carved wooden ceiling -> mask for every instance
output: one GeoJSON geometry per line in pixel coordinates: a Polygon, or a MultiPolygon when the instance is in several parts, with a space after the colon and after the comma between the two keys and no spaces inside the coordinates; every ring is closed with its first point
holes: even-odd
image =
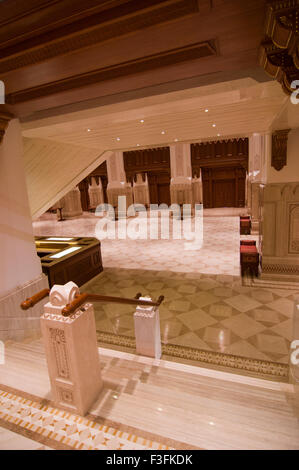
{"type": "Polygon", "coordinates": [[[0,3],[0,79],[4,81],[6,88],[6,101],[14,115],[34,119],[44,113],[58,115],[63,107],[76,106],[80,109],[142,97],[230,80],[251,77],[261,82],[268,79],[257,63],[258,49],[263,30],[265,0],[251,0],[246,2],[215,0],[108,0],[66,0],[62,1],[36,0],[5,0],[0,3]]]}

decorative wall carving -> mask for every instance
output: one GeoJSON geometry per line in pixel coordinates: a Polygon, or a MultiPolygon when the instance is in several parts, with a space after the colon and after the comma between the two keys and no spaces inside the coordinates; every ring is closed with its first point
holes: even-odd
{"type": "Polygon", "coordinates": [[[299,56],[298,52],[299,42],[299,0],[270,0],[267,4],[266,16],[265,37],[261,44],[260,53],[260,63],[267,73],[281,83],[283,90],[288,94],[295,90],[291,86],[293,80],[299,79],[299,56]]]}
{"type": "Polygon", "coordinates": [[[69,362],[67,348],[65,334],[64,330],[57,328],[49,328],[50,338],[51,343],[53,350],[55,358],[57,371],[57,376],[66,379],[70,379],[69,362]]]}
{"type": "Polygon", "coordinates": [[[299,183],[274,183],[265,185],[263,193],[262,239],[262,273],[273,274],[282,274],[282,279],[284,275],[289,275],[299,276],[299,183]]]}
{"type": "Polygon", "coordinates": [[[193,176],[199,176],[201,167],[237,166],[240,166],[248,170],[248,155],[249,151],[248,144],[248,138],[241,138],[239,139],[230,139],[197,143],[191,144],[191,156],[192,172],[193,176]]]}
{"type": "Polygon", "coordinates": [[[289,210],[290,229],[289,234],[289,253],[292,253],[299,254],[299,204],[291,204],[289,210]]]}
{"type": "Polygon", "coordinates": [[[287,148],[288,134],[290,131],[290,129],[281,130],[275,131],[272,135],[272,149],[271,166],[275,168],[279,172],[287,163],[287,148]]]}

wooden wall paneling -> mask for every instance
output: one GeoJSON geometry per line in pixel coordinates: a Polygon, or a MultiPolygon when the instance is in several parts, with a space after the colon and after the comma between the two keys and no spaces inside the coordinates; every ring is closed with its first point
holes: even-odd
{"type": "Polygon", "coordinates": [[[124,164],[127,180],[132,182],[136,177],[137,173],[147,174],[149,187],[150,201],[151,204],[159,204],[163,203],[170,204],[170,151],[169,147],[158,147],[160,148],[148,149],[144,149],[136,151],[132,151],[124,152],[124,164]]]}

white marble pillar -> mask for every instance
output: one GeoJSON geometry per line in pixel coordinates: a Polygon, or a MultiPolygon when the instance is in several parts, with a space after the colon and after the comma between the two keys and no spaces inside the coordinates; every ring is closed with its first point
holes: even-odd
{"type": "Polygon", "coordinates": [[[75,283],[69,282],[63,286],[54,284],[50,292],[49,301],[44,307],[44,313],[41,318],[41,326],[45,348],[53,400],[56,406],[65,408],[84,416],[98,396],[103,386],[96,334],[96,329],[93,305],[89,303],[84,304],[68,317],[62,316],[62,309],[75,298],[75,295],[79,294],[79,290],[75,283]]]}
{"type": "Polygon", "coordinates": [[[193,200],[194,204],[202,204],[203,202],[203,194],[202,183],[201,172],[200,170],[200,174],[198,178],[197,176],[192,179],[192,186],[193,200]]]}
{"type": "Polygon", "coordinates": [[[170,192],[172,204],[192,204],[193,200],[192,193],[192,181],[191,158],[191,153],[190,144],[186,143],[177,143],[170,146],[170,153],[171,175],[170,192]]]}
{"type": "MultiPolygon", "coordinates": [[[[135,335],[136,341],[136,351],[138,354],[156,358],[156,359],[160,359],[161,355],[161,343],[160,328],[159,311],[158,307],[153,307],[137,306],[136,311],[134,315],[135,335]]],[[[141,300],[151,300],[150,298],[146,297],[142,297],[141,300]]]]}
{"type": "Polygon", "coordinates": [[[261,220],[260,219],[262,202],[260,199],[260,185],[265,183],[266,179],[267,158],[269,158],[269,152],[271,152],[271,148],[270,143],[271,137],[269,133],[263,134],[254,133],[249,139],[249,154],[248,177],[248,195],[247,199],[248,203],[248,208],[251,215],[252,233],[259,233],[261,220]]]}
{"type": "Polygon", "coordinates": [[[93,176],[91,179],[91,185],[89,185],[89,189],[88,190],[89,194],[90,206],[91,209],[96,209],[97,205],[104,204],[104,197],[101,179],[99,176],[99,182],[97,185],[96,180],[93,176]]]}
{"type": "Polygon", "coordinates": [[[38,291],[48,287],[48,279],[42,272],[40,260],[37,254],[34,240],[31,215],[27,190],[23,158],[23,144],[20,124],[17,119],[13,119],[9,123],[0,146],[0,197],[1,203],[0,208],[1,232],[0,255],[0,341],[9,339],[20,340],[40,334],[40,316],[42,312],[44,301],[38,304],[27,313],[20,308],[20,303],[38,291]]]}
{"type": "Polygon", "coordinates": [[[113,153],[107,160],[107,168],[108,180],[107,191],[108,203],[112,205],[113,207],[117,207],[118,203],[118,196],[126,196],[126,202],[127,208],[133,204],[133,195],[132,188],[131,184],[126,182],[126,176],[124,168],[123,156],[123,152],[118,151],[113,153]]]}
{"type": "MultiPolygon", "coordinates": [[[[68,219],[81,216],[83,213],[81,203],[81,197],[79,188],[77,186],[67,193],[64,197],[59,200],[59,205],[62,209],[62,214],[63,218],[68,219]]],[[[59,214],[57,214],[57,215],[59,219],[59,214]]]]}
{"type": "Polygon", "coordinates": [[[145,207],[149,207],[150,203],[149,193],[149,189],[147,176],[146,174],[145,179],[144,181],[141,174],[137,174],[136,183],[134,180],[133,185],[133,190],[134,204],[141,204],[145,206],[145,207]]]}

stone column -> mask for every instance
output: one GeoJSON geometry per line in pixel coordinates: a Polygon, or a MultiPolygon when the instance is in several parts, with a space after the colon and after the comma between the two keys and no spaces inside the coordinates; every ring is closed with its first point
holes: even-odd
{"type": "Polygon", "coordinates": [[[126,182],[126,176],[124,168],[123,156],[123,152],[118,151],[112,154],[107,160],[107,168],[108,178],[107,193],[108,203],[116,208],[118,204],[118,196],[126,196],[126,202],[127,208],[133,203],[133,199],[132,188],[131,184],[126,182]]]}
{"type": "Polygon", "coordinates": [[[79,293],[78,287],[74,282],[69,282],[63,286],[59,285],[53,286],[50,292],[49,301],[44,307],[44,313],[41,318],[41,323],[52,393],[52,398],[57,407],[61,406],[84,416],[98,396],[102,387],[101,370],[97,345],[96,330],[93,305],[89,303],[84,304],[68,317],[62,316],[62,310],[67,304],[72,302],[79,293]]]}
{"type": "Polygon", "coordinates": [[[150,203],[149,192],[148,181],[147,176],[146,174],[145,179],[144,181],[141,174],[137,174],[137,181],[133,183],[133,188],[134,204],[141,204],[145,206],[145,207],[149,207],[150,203]]]}
{"type": "Polygon", "coordinates": [[[20,308],[20,304],[27,298],[32,296],[36,292],[48,287],[48,279],[42,272],[41,263],[36,251],[32,226],[32,221],[26,184],[26,179],[23,160],[23,144],[20,125],[18,119],[13,119],[6,125],[6,131],[2,135],[2,143],[0,137],[0,197],[1,201],[0,212],[1,227],[0,260],[0,340],[22,340],[27,337],[32,337],[40,334],[40,318],[43,308],[43,301],[31,309],[29,315],[20,308]]]}
{"type": "Polygon", "coordinates": [[[177,143],[170,146],[171,180],[170,187],[171,203],[182,204],[192,204],[193,199],[192,194],[192,182],[191,159],[191,153],[190,144],[186,143],[177,143]]]}
{"type": "Polygon", "coordinates": [[[91,209],[96,209],[97,205],[104,204],[104,197],[101,179],[99,176],[99,181],[97,185],[96,178],[92,176],[91,181],[91,185],[89,185],[89,189],[88,190],[89,194],[90,206],[91,209]]]}
{"type": "Polygon", "coordinates": [[[62,207],[62,214],[64,218],[68,219],[81,216],[83,213],[81,203],[80,189],[77,186],[74,188],[65,195],[59,202],[59,207],[62,207]]]}
{"type": "Polygon", "coordinates": [[[195,204],[202,204],[203,202],[203,192],[202,185],[201,170],[200,173],[199,177],[195,176],[192,180],[192,184],[193,202],[195,204]]]}
{"type": "Polygon", "coordinates": [[[265,185],[266,177],[267,159],[271,150],[271,138],[270,134],[260,134],[254,133],[249,139],[249,155],[247,197],[248,202],[247,206],[251,215],[252,231],[251,233],[260,233],[261,213],[261,206],[262,202],[260,198],[261,192],[261,185],[265,185]]]}

